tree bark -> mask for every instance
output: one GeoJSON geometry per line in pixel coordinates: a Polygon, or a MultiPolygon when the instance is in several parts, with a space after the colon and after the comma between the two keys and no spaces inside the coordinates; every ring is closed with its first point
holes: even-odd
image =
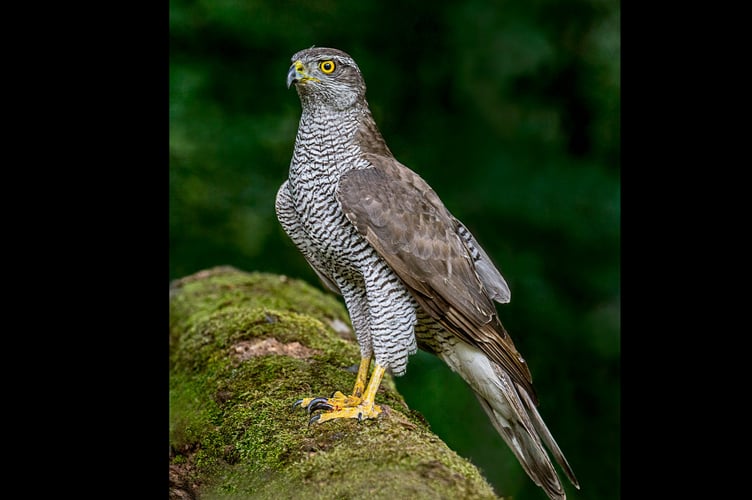
{"type": "Polygon", "coordinates": [[[278,275],[243,272],[233,268],[221,267],[202,271],[171,283],[170,291],[170,498],[386,498],[498,498],[475,466],[453,452],[430,430],[421,415],[409,409],[387,374],[376,397],[384,412],[377,420],[338,420],[307,426],[309,416],[292,402],[304,397],[329,395],[337,389],[349,395],[354,384],[359,354],[345,308],[338,299],[303,282],[278,275]]]}

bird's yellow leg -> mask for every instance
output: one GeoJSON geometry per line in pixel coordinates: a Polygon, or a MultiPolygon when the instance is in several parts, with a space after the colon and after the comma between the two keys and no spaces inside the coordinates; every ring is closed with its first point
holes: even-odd
{"type": "Polygon", "coordinates": [[[385,368],[376,364],[370,380],[365,387],[365,381],[370,363],[370,359],[363,358],[361,361],[352,396],[347,396],[339,391],[335,392],[330,398],[307,398],[296,402],[295,406],[299,405],[307,409],[309,413],[318,410],[323,410],[322,414],[314,415],[308,423],[319,422],[340,418],[356,418],[360,420],[368,418],[376,418],[382,411],[379,405],[375,405],[375,396],[385,373],[385,368]]]}
{"type": "Polygon", "coordinates": [[[329,420],[340,418],[356,418],[359,420],[370,418],[376,418],[382,411],[379,405],[374,404],[376,394],[385,373],[385,369],[376,363],[373,373],[364,393],[360,403],[355,406],[347,406],[339,409],[335,407],[330,411],[325,412],[315,416],[311,420],[311,422],[323,422],[329,420]]]}
{"type": "Polygon", "coordinates": [[[368,358],[362,358],[360,364],[353,393],[353,396],[360,397],[362,396],[365,389],[368,372],[370,366],[371,358],[367,357],[368,358]]]}
{"type": "Polygon", "coordinates": [[[333,407],[339,407],[356,406],[360,404],[365,387],[371,360],[370,356],[361,359],[354,388],[351,396],[344,395],[341,391],[337,391],[332,394],[330,398],[324,398],[318,397],[306,398],[296,401],[295,406],[300,406],[307,409],[316,399],[320,401],[325,399],[325,403],[333,407]]]}

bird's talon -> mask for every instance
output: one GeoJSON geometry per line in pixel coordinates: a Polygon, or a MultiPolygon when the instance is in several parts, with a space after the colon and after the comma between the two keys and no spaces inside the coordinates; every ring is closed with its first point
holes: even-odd
{"type": "Polygon", "coordinates": [[[308,422],[308,426],[310,427],[310,425],[318,421],[319,420],[321,415],[317,414],[310,418],[308,422]]]}
{"type": "Polygon", "coordinates": [[[308,408],[308,413],[310,414],[315,411],[320,410],[329,411],[335,408],[325,400],[321,401],[316,401],[311,403],[308,408]]]}
{"type": "Polygon", "coordinates": [[[293,409],[302,404],[303,400],[304,399],[299,399],[293,403],[292,407],[293,409]]]}
{"type": "Polygon", "coordinates": [[[319,397],[312,399],[306,407],[308,414],[310,414],[314,411],[323,407],[329,406],[329,409],[331,409],[331,405],[329,405],[327,398],[319,397]]]}

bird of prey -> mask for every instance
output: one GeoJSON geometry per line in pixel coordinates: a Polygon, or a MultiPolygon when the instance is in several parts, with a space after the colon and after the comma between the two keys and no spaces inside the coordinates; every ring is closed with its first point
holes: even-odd
{"type": "Polygon", "coordinates": [[[546,446],[575,487],[580,488],[576,477],[536,408],[538,403],[528,366],[500,321],[493,301],[506,304],[511,297],[507,283],[470,231],[450,213],[433,189],[420,176],[399,162],[388,148],[374,120],[365,97],[366,85],[357,63],[345,52],[332,48],[313,47],[294,53],[287,77],[287,88],[294,84],[303,107],[287,179],[278,190],[275,207],[280,224],[325,285],[344,299],[360,347],[361,361],[352,394],[337,391],[330,397],[308,397],[295,403],[315,413],[308,424],[340,418],[375,419],[382,411],[374,400],[385,371],[397,376],[405,373],[409,356],[420,348],[437,356],[469,384],[494,426],[511,449],[530,478],[552,499],[566,499],[546,446]],[[375,364],[368,380],[372,358],[375,364]]]}

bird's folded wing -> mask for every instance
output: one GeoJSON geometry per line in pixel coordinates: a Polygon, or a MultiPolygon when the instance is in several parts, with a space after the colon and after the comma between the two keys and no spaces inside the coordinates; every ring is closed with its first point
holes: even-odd
{"type": "Polygon", "coordinates": [[[458,232],[458,222],[445,207],[433,190],[421,177],[391,157],[365,154],[373,167],[348,172],[341,177],[337,191],[337,198],[347,218],[376,250],[413,293],[416,299],[434,319],[463,340],[479,348],[500,365],[535,399],[529,369],[501,324],[489,292],[478,274],[470,251],[458,232]]]}

